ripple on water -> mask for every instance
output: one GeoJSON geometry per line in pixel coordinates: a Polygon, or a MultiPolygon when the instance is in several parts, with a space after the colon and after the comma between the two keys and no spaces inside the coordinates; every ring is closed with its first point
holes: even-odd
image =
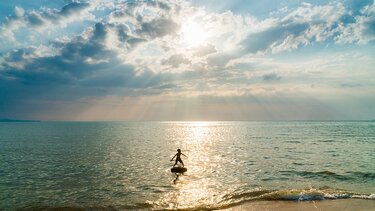
{"type": "Polygon", "coordinates": [[[81,123],[56,123],[44,122],[36,128],[31,124],[16,124],[11,127],[0,125],[0,209],[10,210],[15,207],[22,210],[23,206],[37,203],[39,207],[58,209],[64,207],[69,209],[94,208],[125,210],[144,209],[209,209],[229,207],[247,200],[309,200],[346,197],[357,197],[352,193],[342,193],[339,189],[354,190],[359,197],[372,197],[367,193],[374,193],[375,173],[374,159],[375,127],[362,128],[361,123],[319,122],[227,122],[223,123],[165,122],[81,123]],[[188,157],[182,157],[189,171],[177,179],[170,171],[170,160],[179,147],[188,157]],[[326,185],[333,186],[329,189],[303,189],[308,186],[320,187],[326,185]],[[354,137],[347,136],[344,131],[349,131],[354,137]],[[340,129],[335,135],[334,131],[339,125],[340,129]]]}

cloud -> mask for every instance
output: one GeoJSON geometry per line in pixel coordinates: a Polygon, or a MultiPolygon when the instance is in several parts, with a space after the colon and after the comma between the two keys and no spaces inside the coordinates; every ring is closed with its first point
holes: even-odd
{"type": "Polygon", "coordinates": [[[43,19],[40,14],[35,12],[31,12],[28,16],[27,19],[28,23],[32,26],[39,26],[43,25],[45,21],[43,19]]]}
{"type": "Polygon", "coordinates": [[[0,73],[3,77],[18,81],[24,84],[35,85],[64,85],[110,87],[114,87],[118,86],[125,87],[145,87],[157,85],[160,77],[150,72],[136,73],[135,68],[131,65],[125,63],[118,58],[116,51],[108,49],[105,44],[109,34],[106,24],[101,23],[97,23],[87,39],[83,35],[79,36],[67,43],[55,43],[55,47],[60,47],[56,55],[48,56],[39,56],[37,53],[38,49],[34,48],[16,50],[6,55],[2,64],[0,73]]]}
{"type": "Polygon", "coordinates": [[[245,52],[254,54],[260,52],[276,53],[284,51],[289,51],[297,48],[301,46],[311,45],[315,42],[323,42],[330,39],[334,40],[338,43],[367,43],[375,39],[375,20],[375,10],[372,9],[374,6],[372,1],[350,1],[345,4],[341,2],[335,2],[325,5],[318,6],[306,3],[299,7],[293,10],[289,10],[289,13],[285,16],[266,20],[261,23],[263,25],[259,31],[251,31],[239,44],[245,52]]]}
{"type": "Polygon", "coordinates": [[[151,21],[141,23],[141,28],[137,30],[137,33],[144,35],[147,37],[151,38],[162,37],[166,35],[176,33],[176,32],[179,28],[178,24],[169,19],[163,18],[159,18],[161,19],[155,19],[151,21]]]}
{"type": "Polygon", "coordinates": [[[59,13],[60,15],[64,16],[68,16],[76,14],[89,7],[89,4],[87,3],[72,2],[63,7],[59,13]]]}
{"type": "Polygon", "coordinates": [[[363,20],[362,22],[363,30],[362,28],[363,37],[369,41],[374,40],[375,36],[375,16],[371,17],[370,17],[363,20]]]}
{"type": "Polygon", "coordinates": [[[209,44],[205,44],[207,45],[201,46],[199,47],[194,49],[193,55],[196,56],[201,57],[214,53],[218,52],[217,51],[214,45],[209,44]]]}
{"type": "Polygon", "coordinates": [[[264,81],[276,81],[281,80],[281,76],[280,76],[275,73],[269,73],[262,76],[262,77],[264,81]]]}
{"type": "MultiPolygon", "coordinates": [[[[43,8],[37,12],[36,10],[26,11],[20,7],[15,7],[15,16],[8,17],[6,22],[4,26],[9,26],[13,24],[17,24],[17,20],[25,23],[23,24],[29,24],[32,26],[41,26],[45,23],[52,23],[57,24],[72,16],[76,16],[81,15],[82,12],[89,8],[89,3],[84,3],[72,2],[63,7],[60,11],[56,10],[57,9],[43,8]]],[[[18,23],[21,27],[23,25],[18,23]]],[[[17,29],[19,28],[15,28],[15,30],[17,29]]]]}
{"type": "Polygon", "coordinates": [[[212,54],[207,57],[207,63],[209,66],[216,67],[224,67],[232,60],[236,58],[238,58],[239,54],[231,52],[220,52],[212,54]]]}
{"type": "MultiPolygon", "coordinates": [[[[352,16],[354,20],[347,23],[347,24],[343,23],[339,24],[340,33],[335,37],[335,41],[340,44],[354,43],[365,44],[375,40],[375,5],[374,3],[364,6],[366,1],[359,1],[360,8],[359,6],[354,14],[358,14],[356,16],[352,16]]],[[[354,2],[352,2],[355,6],[354,2]]]]}
{"type": "MultiPolygon", "coordinates": [[[[0,56],[0,107],[10,112],[15,105],[23,105],[33,107],[37,113],[37,106],[70,103],[75,105],[88,104],[104,99],[118,99],[125,98],[130,101],[158,99],[153,105],[166,99],[175,102],[183,100],[224,106],[224,102],[239,102],[245,107],[260,102],[267,104],[275,103],[274,97],[283,102],[289,99],[302,102],[301,97],[306,92],[312,97],[320,96],[318,92],[312,93],[310,84],[315,84],[314,90],[324,91],[328,99],[332,90],[343,89],[353,95],[357,94],[358,89],[372,88],[373,84],[368,78],[373,75],[371,69],[373,62],[371,56],[365,60],[359,57],[349,56],[339,60],[340,53],[332,54],[331,46],[339,45],[343,52],[351,50],[361,51],[357,44],[365,45],[375,39],[374,5],[369,1],[336,1],[326,4],[316,5],[304,3],[271,17],[258,18],[249,14],[238,14],[229,11],[214,13],[204,8],[195,7],[184,1],[115,1],[111,2],[98,0],[87,3],[71,1],[59,10],[43,7],[38,10],[26,10],[20,7],[15,7],[15,14],[2,24],[0,31],[1,43],[0,56]],[[205,34],[206,40],[198,47],[188,47],[181,41],[185,37],[183,28],[187,22],[195,23],[205,34]],[[316,59],[321,49],[325,46],[323,58],[316,59]],[[361,81],[341,79],[353,77],[361,81]]],[[[341,93],[340,97],[345,98],[347,93],[341,93]]],[[[225,111],[224,107],[216,111],[225,111]]],[[[203,107],[207,112],[210,107],[203,107]]]]}
{"type": "Polygon", "coordinates": [[[172,9],[171,5],[169,4],[170,2],[159,1],[155,0],[157,1],[149,1],[148,0],[147,5],[157,7],[164,10],[169,11],[172,9]]]}
{"type": "Polygon", "coordinates": [[[289,38],[294,39],[297,37],[304,35],[309,26],[307,23],[292,23],[282,24],[281,22],[279,26],[279,24],[264,31],[252,34],[249,34],[247,38],[240,43],[241,46],[243,46],[245,51],[251,53],[255,53],[269,49],[272,47],[281,46],[282,42],[287,40],[289,38]]]}
{"type": "Polygon", "coordinates": [[[363,9],[368,6],[373,4],[373,0],[348,0],[344,2],[347,9],[353,16],[360,15],[361,15],[363,9]]]}
{"type": "Polygon", "coordinates": [[[69,27],[69,23],[89,20],[93,18],[89,11],[91,4],[85,3],[72,2],[63,7],[60,11],[46,7],[43,7],[39,10],[30,10],[26,11],[22,8],[17,6],[15,8],[15,15],[13,16],[6,17],[5,21],[0,27],[0,37],[2,37],[0,43],[4,46],[10,46],[7,48],[11,49],[10,43],[14,45],[22,46],[22,45],[36,42],[43,43],[42,39],[35,39],[40,33],[44,36],[48,34],[56,33],[60,29],[69,27]]]}
{"type": "Polygon", "coordinates": [[[182,64],[190,64],[190,60],[187,59],[187,58],[180,54],[175,54],[177,55],[173,55],[167,59],[162,60],[161,64],[164,65],[169,65],[173,67],[178,67],[182,64]]]}

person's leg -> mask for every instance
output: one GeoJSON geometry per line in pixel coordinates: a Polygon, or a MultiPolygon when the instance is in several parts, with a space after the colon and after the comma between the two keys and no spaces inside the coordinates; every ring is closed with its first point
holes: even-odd
{"type": "Polygon", "coordinates": [[[184,168],[184,164],[182,160],[180,159],[175,160],[179,162],[182,164],[182,165],[184,168]]]}
{"type": "Polygon", "coordinates": [[[177,164],[178,160],[176,158],[175,164],[173,166],[174,168],[177,164]]]}

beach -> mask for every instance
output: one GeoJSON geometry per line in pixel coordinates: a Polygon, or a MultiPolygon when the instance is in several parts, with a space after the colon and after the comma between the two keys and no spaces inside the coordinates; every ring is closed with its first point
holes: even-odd
{"type": "Polygon", "coordinates": [[[288,211],[301,211],[299,210],[308,211],[353,211],[357,210],[366,211],[370,211],[374,210],[375,206],[375,200],[351,199],[342,199],[340,200],[335,200],[313,201],[304,201],[300,202],[288,201],[261,201],[245,203],[244,204],[227,209],[223,210],[230,211],[240,211],[244,210],[251,211],[275,211],[279,210],[288,211]]]}

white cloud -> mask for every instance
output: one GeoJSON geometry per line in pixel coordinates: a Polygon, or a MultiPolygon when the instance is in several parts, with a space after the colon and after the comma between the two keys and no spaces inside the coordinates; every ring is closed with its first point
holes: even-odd
{"type": "Polygon", "coordinates": [[[93,5],[85,3],[78,3],[75,2],[68,4],[60,10],[43,7],[39,10],[34,10],[26,11],[22,8],[17,6],[15,8],[15,15],[7,17],[5,22],[0,27],[0,37],[4,38],[0,42],[4,47],[7,46],[9,50],[13,47],[24,47],[28,45],[39,44],[45,44],[48,39],[59,37],[62,32],[66,33],[71,25],[86,21],[94,21],[94,17],[90,11],[94,9],[93,5]]]}

